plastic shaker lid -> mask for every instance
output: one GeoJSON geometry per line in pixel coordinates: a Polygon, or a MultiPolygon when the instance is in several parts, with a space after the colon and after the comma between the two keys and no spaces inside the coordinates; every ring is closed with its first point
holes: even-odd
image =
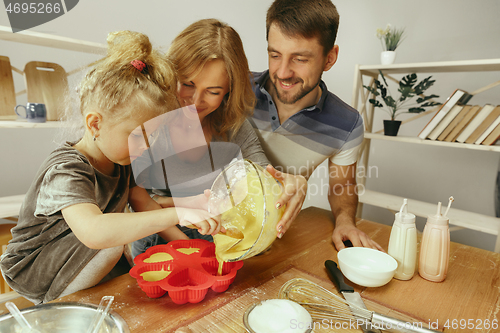
{"type": "Polygon", "coordinates": [[[395,214],[396,216],[396,220],[400,222],[401,223],[415,223],[415,219],[416,217],[414,214],[410,213],[407,212],[408,204],[407,200],[405,197],[403,205],[401,207],[399,212],[395,214]]]}

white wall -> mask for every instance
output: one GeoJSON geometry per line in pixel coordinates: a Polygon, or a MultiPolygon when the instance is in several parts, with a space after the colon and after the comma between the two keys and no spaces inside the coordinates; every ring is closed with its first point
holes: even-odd
{"type": "MultiPolygon", "coordinates": [[[[397,0],[335,0],[341,19],[338,38],[340,53],[337,64],[323,77],[328,87],[347,102],[351,103],[354,68],[355,64],[378,64],[381,49],[379,41],[375,36],[375,30],[388,24],[406,28],[406,37],[398,50],[396,63],[499,58],[500,54],[500,0],[467,1],[463,0],[424,0],[417,2],[397,0]]],[[[190,23],[201,18],[216,17],[232,25],[241,34],[251,68],[258,71],[267,68],[265,32],[265,14],[271,0],[215,0],[211,1],[135,0],[108,1],[84,0],[65,15],[31,30],[104,44],[108,32],[125,29],[140,31],[147,34],[155,45],[166,49],[174,36],[190,23]]],[[[493,187],[499,159],[499,153],[483,152],[374,141],[371,147],[370,165],[378,168],[378,175],[367,179],[367,188],[430,202],[446,201],[451,194],[455,197],[454,207],[490,215],[494,215],[493,198],[493,187]]],[[[0,129],[0,173],[0,196],[24,193],[43,158],[54,148],[55,131],[45,129],[0,129]]],[[[57,62],[69,71],[97,59],[94,55],[0,41],[0,54],[10,57],[12,65],[21,69],[30,60],[57,62]]],[[[441,96],[441,102],[456,88],[472,91],[500,79],[497,73],[435,74],[436,85],[428,91],[441,96]]],[[[489,249],[493,248],[492,237],[467,230],[452,234],[454,240],[489,249]]],[[[392,225],[393,215],[381,209],[365,206],[362,217],[392,225]]],[[[481,104],[489,103],[500,104],[498,87],[473,98],[470,103],[481,104]]],[[[427,116],[401,127],[400,135],[416,135],[431,118],[427,116]]],[[[329,208],[325,195],[308,198],[306,204],[329,208]]],[[[16,91],[24,89],[23,78],[14,72],[16,91]]],[[[375,130],[380,129],[385,115],[377,111],[375,130]]],[[[310,182],[320,187],[326,180],[316,174],[310,182]]],[[[0,10],[0,25],[9,26],[7,14],[0,10]]],[[[73,86],[80,79],[78,73],[69,80],[73,86]]],[[[18,97],[18,103],[25,103],[25,97],[18,97]]]]}

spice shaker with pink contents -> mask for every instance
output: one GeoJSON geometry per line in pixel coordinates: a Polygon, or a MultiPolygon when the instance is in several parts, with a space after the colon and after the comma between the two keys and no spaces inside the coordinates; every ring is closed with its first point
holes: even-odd
{"type": "Polygon", "coordinates": [[[448,206],[444,215],[441,214],[441,202],[438,203],[438,207],[436,215],[428,216],[426,224],[424,228],[421,244],[419,262],[419,272],[420,276],[430,281],[437,282],[442,282],[446,277],[448,269],[450,245],[449,218],[448,219],[447,214],[454,199],[450,197],[448,206]]]}

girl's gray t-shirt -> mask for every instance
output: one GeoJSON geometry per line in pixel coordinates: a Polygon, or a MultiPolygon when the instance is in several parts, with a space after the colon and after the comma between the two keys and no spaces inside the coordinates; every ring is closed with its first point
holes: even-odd
{"type": "Polygon", "coordinates": [[[75,204],[86,203],[96,204],[103,213],[123,212],[127,202],[129,187],[134,186],[130,166],[115,165],[114,176],[103,175],[92,166],[86,157],[73,147],[71,143],[66,144],[52,152],[39,169],[22,205],[17,225],[11,231],[13,236],[0,263],[0,267],[8,284],[18,293],[30,299],[46,302],[56,298],[99,250],[89,248],[79,241],[62,216],[62,209],[75,204]]]}

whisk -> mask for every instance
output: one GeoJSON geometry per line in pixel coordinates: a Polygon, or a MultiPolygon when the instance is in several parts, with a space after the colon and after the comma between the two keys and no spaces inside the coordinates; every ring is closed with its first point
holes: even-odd
{"type": "Polygon", "coordinates": [[[303,306],[310,314],[313,320],[317,321],[328,320],[350,321],[358,322],[363,321],[364,324],[370,323],[372,327],[383,329],[395,329],[400,332],[417,332],[421,333],[438,332],[433,330],[427,329],[414,324],[409,323],[364,309],[348,302],[344,299],[313,282],[303,278],[295,278],[290,280],[281,287],[278,297],[291,300],[303,306]]]}

